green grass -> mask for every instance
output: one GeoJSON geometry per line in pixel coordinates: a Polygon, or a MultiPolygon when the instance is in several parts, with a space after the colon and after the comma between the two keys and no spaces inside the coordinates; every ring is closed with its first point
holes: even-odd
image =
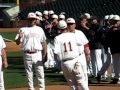
{"type": "Polygon", "coordinates": [[[6,88],[21,87],[25,87],[27,82],[25,81],[27,81],[26,78],[25,74],[24,67],[23,63],[22,58],[10,58],[12,57],[8,58],[8,61],[9,65],[8,69],[6,69],[4,74],[5,86],[6,88]]]}
{"type": "MultiPolygon", "coordinates": [[[[22,54],[19,52],[9,52],[8,55],[8,61],[9,65],[8,69],[5,70],[4,73],[5,87],[8,88],[14,88],[23,87],[27,87],[27,81],[26,77],[23,63],[22,54]]],[[[55,84],[57,85],[61,85],[66,84],[66,81],[63,75],[61,74],[55,73],[54,70],[50,69],[49,70],[45,70],[45,84],[48,85],[55,85],[55,84]]],[[[93,77],[89,77],[89,82],[90,84],[94,84],[96,83],[96,79],[93,77]]],[[[35,85],[37,85],[35,77],[35,74],[34,76],[34,81],[35,85]]],[[[107,82],[108,80],[108,83],[111,79],[112,78],[108,78],[107,82]]]]}
{"type": "MultiPolygon", "coordinates": [[[[23,61],[22,57],[19,56],[19,53],[9,53],[8,58],[9,66],[4,72],[5,87],[8,88],[12,88],[23,87],[27,87],[27,81],[24,68],[23,61]],[[18,55],[18,57],[13,57],[17,55],[18,55]]],[[[65,84],[66,82],[64,76],[62,74],[54,73],[53,70],[45,70],[45,81],[46,85],[61,84],[65,84]]],[[[36,80],[34,75],[34,82],[36,86],[36,80]]]]}
{"type": "Polygon", "coordinates": [[[10,58],[22,57],[22,53],[20,52],[7,52],[7,57],[9,58],[12,57],[10,58]]]}
{"type": "Polygon", "coordinates": [[[59,84],[57,85],[64,84],[65,84],[66,81],[63,75],[64,74],[55,73],[51,71],[52,72],[46,72],[45,75],[46,85],[52,85],[59,84]]]}
{"type": "Polygon", "coordinates": [[[0,33],[2,36],[2,37],[12,40],[14,40],[17,33],[18,32],[4,32],[0,33]]]}
{"type": "Polygon", "coordinates": [[[26,76],[25,78],[25,73],[23,72],[17,72],[9,70],[6,70],[4,77],[5,79],[5,87],[8,88],[13,88],[22,87],[26,87],[27,86],[26,82],[27,84],[26,76]]]}

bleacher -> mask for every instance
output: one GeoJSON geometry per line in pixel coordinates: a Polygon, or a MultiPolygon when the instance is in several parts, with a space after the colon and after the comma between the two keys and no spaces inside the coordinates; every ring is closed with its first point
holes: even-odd
{"type": "Polygon", "coordinates": [[[57,13],[55,14],[60,14],[62,12],[66,12],[67,17],[72,17],[76,19],[78,19],[80,15],[80,13],[84,13],[87,12],[91,14],[92,15],[97,16],[101,18],[108,14],[108,15],[111,14],[116,14],[120,15],[120,9],[119,11],[120,7],[119,9],[120,1],[118,0],[57,0],[54,2],[48,3],[44,5],[39,5],[27,8],[27,9],[21,11],[19,14],[20,19],[26,19],[27,14],[30,12],[34,12],[38,10],[39,11],[43,12],[45,10],[51,10],[51,9],[55,11],[57,13]]]}

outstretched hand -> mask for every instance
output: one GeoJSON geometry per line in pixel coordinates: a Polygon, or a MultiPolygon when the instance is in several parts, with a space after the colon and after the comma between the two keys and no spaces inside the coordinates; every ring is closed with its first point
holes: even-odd
{"type": "Polygon", "coordinates": [[[19,35],[20,38],[22,38],[24,34],[25,33],[20,30],[19,35]]]}

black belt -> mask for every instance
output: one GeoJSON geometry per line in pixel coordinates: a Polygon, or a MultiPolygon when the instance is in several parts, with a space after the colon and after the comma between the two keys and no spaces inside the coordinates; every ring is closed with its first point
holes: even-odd
{"type": "Polygon", "coordinates": [[[24,53],[33,54],[38,52],[31,52],[25,51],[24,53]]]}
{"type": "Polygon", "coordinates": [[[37,51],[41,51],[39,50],[35,51],[24,51],[24,53],[33,54],[39,52],[37,51]]]}
{"type": "Polygon", "coordinates": [[[62,60],[63,62],[73,60],[75,58],[71,59],[66,59],[62,60]]]}
{"type": "MultiPolygon", "coordinates": [[[[69,58],[61,60],[63,61],[63,62],[75,59],[77,57],[79,57],[77,56],[74,58],[69,58]]],[[[78,55],[80,56],[81,55],[85,53],[83,52],[78,55]]]]}

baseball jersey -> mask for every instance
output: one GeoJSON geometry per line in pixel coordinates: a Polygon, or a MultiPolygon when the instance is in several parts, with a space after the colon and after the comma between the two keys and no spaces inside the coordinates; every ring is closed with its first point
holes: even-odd
{"type": "Polygon", "coordinates": [[[1,35],[0,36],[0,56],[2,54],[1,51],[2,49],[6,47],[6,45],[1,35]]]}
{"type": "MultiPolygon", "coordinates": [[[[31,27],[24,27],[19,30],[19,32],[23,32],[24,33],[23,36],[20,41],[22,42],[21,46],[23,51],[27,51],[42,50],[43,49],[41,43],[45,41],[46,39],[46,37],[42,28],[38,26],[35,26],[31,27]]],[[[17,34],[15,40],[17,40],[19,36],[19,34],[17,34]]]]}
{"type": "Polygon", "coordinates": [[[83,32],[79,30],[76,29],[74,33],[75,33],[75,35],[77,42],[80,41],[81,42],[81,46],[80,44],[79,46],[78,49],[79,47],[79,52],[82,53],[84,52],[84,45],[85,45],[90,42],[88,40],[87,38],[83,32]]]}
{"type": "Polygon", "coordinates": [[[68,33],[63,33],[55,37],[55,41],[54,46],[55,44],[54,53],[57,54],[60,60],[70,60],[75,58],[79,56],[78,46],[82,45],[81,44],[81,41],[77,40],[75,36],[75,33],[67,32],[68,33]]]}

